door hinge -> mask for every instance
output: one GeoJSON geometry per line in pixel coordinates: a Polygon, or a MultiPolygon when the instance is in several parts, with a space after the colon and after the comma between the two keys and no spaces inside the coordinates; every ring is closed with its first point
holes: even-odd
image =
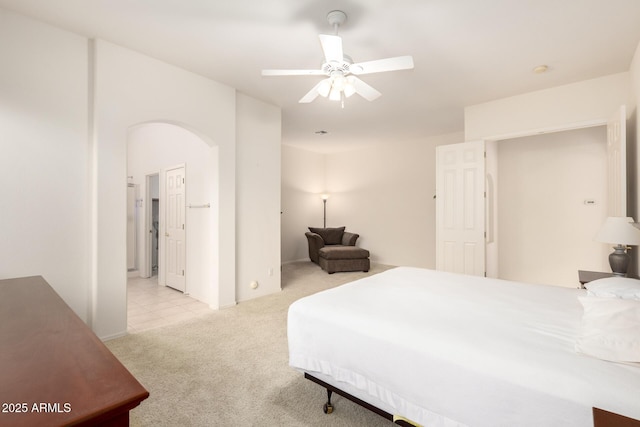
{"type": "Polygon", "coordinates": [[[185,178],[183,178],[182,181],[183,185],[185,182],[185,178]]]}
{"type": "Polygon", "coordinates": [[[182,270],[182,276],[186,275],[185,274],[184,270],[182,270]]]}
{"type": "Polygon", "coordinates": [[[185,225],[183,223],[182,225],[182,229],[184,230],[185,229],[185,225]]]}

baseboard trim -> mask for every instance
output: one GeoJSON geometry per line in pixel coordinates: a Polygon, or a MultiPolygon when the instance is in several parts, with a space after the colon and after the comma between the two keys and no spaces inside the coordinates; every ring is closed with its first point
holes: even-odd
{"type": "Polygon", "coordinates": [[[103,340],[103,342],[118,338],[124,337],[124,336],[128,335],[128,333],[125,329],[125,331],[114,334],[109,335],[107,336],[103,336],[99,337],[102,342],[103,340]]]}
{"type": "Polygon", "coordinates": [[[302,259],[293,260],[285,261],[281,262],[282,265],[284,265],[296,263],[303,262],[308,261],[306,262],[310,262],[312,261],[308,258],[304,258],[302,259]]]}

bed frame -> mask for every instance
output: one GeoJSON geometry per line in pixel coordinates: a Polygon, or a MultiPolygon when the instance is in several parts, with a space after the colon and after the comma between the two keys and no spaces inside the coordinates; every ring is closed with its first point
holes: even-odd
{"type": "Polygon", "coordinates": [[[304,377],[309,380],[318,384],[326,389],[327,395],[327,401],[323,406],[323,410],[325,414],[331,414],[333,411],[333,406],[331,402],[332,393],[334,392],[339,395],[344,397],[361,406],[393,422],[398,425],[408,427],[413,427],[418,425],[402,417],[395,415],[395,416],[360,399],[348,393],[305,372],[304,377]]]}
{"type": "MultiPolygon", "coordinates": [[[[325,388],[327,393],[327,401],[323,406],[323,410],[325,414],[330,414],[334,411],[331,399],[333,392],[389,420],[398,425],[406,427],[414,427],[419,425],[407,419],[397,415],[393,415],[362,400],[340,389],[305,372],[303,377],[325,388]]],[[[640,421],[597,408],[593,408],[593,427],[640,427],[640,421]]]]}

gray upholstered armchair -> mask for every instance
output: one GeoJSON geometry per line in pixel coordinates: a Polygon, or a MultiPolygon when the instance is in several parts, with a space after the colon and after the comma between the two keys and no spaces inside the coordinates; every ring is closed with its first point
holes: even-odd
{"type": "Polygon", "coordinates": [[[308,240],[309,252],[309,257],[311,261],[319,265],[329,273],[333,273],[337,271],[368,271],[370,267],[369,256],[369,251],[355,246],[359,234],[344,231],[346,227],[330,228],[319,228],[309,227],[309,232],[304,233],[308,240]]]}

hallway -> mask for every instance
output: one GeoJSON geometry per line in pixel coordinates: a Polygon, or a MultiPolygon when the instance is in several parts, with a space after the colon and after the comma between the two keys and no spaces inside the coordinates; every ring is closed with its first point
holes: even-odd
{"type": "Polygon", "coordinates": [[[183,320],[194,318],[212,312],[208,305],[169,287],[157,285],[157,275],[151,278],[129,277],[127,284],[127,294],[128,306],[127,329],[129,333],[136,333],[176,323],[183,320]]]}

